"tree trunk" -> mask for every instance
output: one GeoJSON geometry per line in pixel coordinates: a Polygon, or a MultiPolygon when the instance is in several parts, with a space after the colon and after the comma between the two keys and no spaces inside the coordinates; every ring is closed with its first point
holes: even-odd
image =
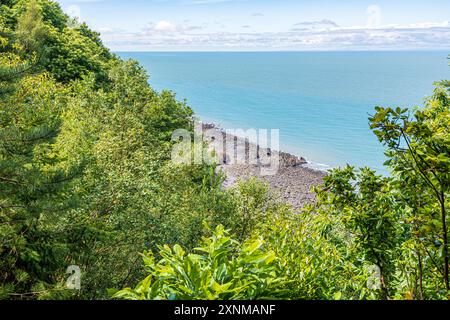
{"type": "Polygon", "coordinates": [[[445,196],[443,192],[441,192],[441,202],[440,200],[441,208],[442,230],[443,244],[444,246],[443,250],[444,260],[444,280],[447,292],[450,291],[449,278],[449,264],[448,243],[448,232],[446,222],[445,196]]]}
{"type": "Polygon", "coordinates": [[[423,269],[422,258],[420,253],[418,250],[417,254],[418,253],[419,271],[419,296],[420,300],[422,300],[424,299],[423,292],[423,269]]]}

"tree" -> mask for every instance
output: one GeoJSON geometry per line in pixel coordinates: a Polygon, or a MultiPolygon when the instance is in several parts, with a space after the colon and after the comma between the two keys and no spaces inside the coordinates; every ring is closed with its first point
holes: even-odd
{"type": "MultiPolygon", "coordinates": [[[[409,181],[413,183],[405,187],[403,183],[400,192],[405,194],[404,200],[410,208],[419,208],[415,213],[423,217],[420,221],[421,232],[427,239],[427,246],[439,251],[441,261],[442,286],[447,292],[450,290],[449,283],[448,205],[449,207],[450,169],[450,101],[449,92],[440,86],[435,89],[433,96],[428,100],[425,108],[421,110],[416,110],[412,116],[408,109],[376,107],[376,114],[370,118],[372,128],[379,139],[387,148],[386,154],[389,158],[388,165],[392,168],[394,176],[400,181],[409,181]],[[409,195],[421,191],[421,200],[409,195]],[[418,189],[414,188],[420,180],[422,187],[418,189]],[[420,207],[416,206],[420,200],[420,207]]],[[[435,258],[428,253],[431,259],[435,258]]]]}
{"type": "Polygon", "coordinates": [[[19,17],[17,21],[17,26],[14,32],[13,37],[16,44],[20,45],[27,54],[33,54],[38,56],[42,56],[44,47],[43,45],[47,38],[49,30],[43,20],[42,9],[36,0],[33,0],[28,2],[25,10],[19,17]]]}
{"type": "Polygon", "coordinates": [[[65,206],[68,199],[65,193],[68,182],[73,172],[58,167],[58,158],[53,158],[52,145],[60,124],[59,116],[64,105],[62,98],[62,89],[47,75],[24,77],[19,83],[15,93],[0,102],[0,142],[0,223],[1,227],[0,268],[0,278],[3,294],[21,294],[33,296],[34,292],[43,291],[47,284],[52,283],[53,272],[60,268],[60,248],[54,246],[55,231],[52,227],[53,214],[65,206]]]}
{"type": "Polygon", "coordinates": [[[49,1],[13,2],[10,12],[17,12],[17,21],[8,23],[2,18],[0,22],[0,43],[3,50],[0,55],[0,79],[1,83],[0,116],[0,286],[0,297],[29,298],[43,297],[64,282],[61,276],[65,270],[65,260],[69,252],[81,249],[84,236],[84,226],[73,226],[68,228],[65,220],[71,207],[75,205],[71,190],[71,183],[74,177],[80,173],[82,166],[66,166],[56,152],[54,143],[58,136],[61,124],[61,115],[65,108],[68,91],[47,73],[39,73],[38,63],[41,63],[47,39],[48,26],[44,24],[42,4],[49,5],[49,1]],[[78,233],[79,243],[78,248],[74,250],[72,238],[74,233],[78,233]]]}
{"type": "Polygon", "coordinates": [[[363,259],[371,264],[375,265],[380,275],[380,284],[379,297],[384,300],[392,296],[395,279],[396,267],[396,249],[399,243],[399,227],[397,223],[399,216],[399,209],[391,192],[390,179],[378,175],[368,168],[361,169],[359,173],[355,173],[354,168],[347,165],[347,168],[331,170],[330,174],[325,178],[323,186],[316,189],[318,196],[318,203],[315,210],[323,214],[335,215],[352,234],[358,252],[363,259]]]}

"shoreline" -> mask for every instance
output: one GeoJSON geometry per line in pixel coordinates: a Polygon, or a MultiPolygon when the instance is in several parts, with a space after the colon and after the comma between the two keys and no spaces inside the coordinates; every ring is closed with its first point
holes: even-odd
{"type": "MultiPolygon", "coordinates": [[[[298,158],[302,161],[301,165],[311,170],[321,172],[327,174],[329,170],[334,168],[330,165],[322,163],[318,163],[310,161],[306,158],[289,151],[279,150],[280,154],[285,155],[291,158],[298,158]]],[[[196,119],[201,122],[202,122],[203,126],[203,130],[213,129],[218,131],[225,134],[226,129],[216,121],[210,120],[202,120],[199,118],[196,119]]],[[[251,144],[255,145],[254,143],[251,144]]]]}
{"type": "MultiPolygon", "coordinates": [[[[240,181],[245,181],[250,178],[255,177],[268,184],[271,192],[277,199],[289,204],[296,210],[303,208],[306,204],[313,204],[315,201],[315,194],[311,192],[311,188],[319,185],[323,182],[323,178],[327,175],[327,171],[313,168],[311,163],[301,156],[294,155],[280,150],[279,152],[280,160],[279,170],[273,175],[269,175],[265,176],[261,175],[261,164],[227,164],[228,157],[225,151],[218,157],[223,159],[218,168],[226,175],[226,179],[223,185],[224,188],[230,188],[240,181]]],[[[262,148],[258,145],[252,142],[244,141],[242,137],[231,135],[235,141],[245,142],[246,154],[247,157],[250,147],[256,148],[259,159],[262,148]]],[[[203,125],[203,131],[208,130],[213,130],[217,134],[225,135],[225,130],[216,124],[206,121],[203,125]]],[[[269,156],[271,150],[267,148],[269,156]]]]}

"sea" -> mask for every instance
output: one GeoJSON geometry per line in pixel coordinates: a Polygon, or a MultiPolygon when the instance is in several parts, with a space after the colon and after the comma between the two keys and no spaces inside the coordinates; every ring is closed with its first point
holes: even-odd
{"type": "Polygon", "coordinates": [[[384,148],[370,130],[368,119],[376,106],[422,107],[427,96],[431,95],[436,81],[450,79],[449,52],[438,51],[398,52],[375,52],[117,52],[123,59],[136,59],[148,72],[150,85],[158,91],[169,90],[175,92],[178,99],[186,101],[200,119],[217,124],[225,129],[280,129],[280,150],[307,158],[312,168],[324,170],[349,164],[358,167],[368,167],[386,174],[384,148]]]}

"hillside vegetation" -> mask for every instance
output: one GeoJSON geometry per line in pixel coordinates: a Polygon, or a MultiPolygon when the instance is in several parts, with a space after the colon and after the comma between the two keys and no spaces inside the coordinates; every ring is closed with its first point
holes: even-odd
{"type": "Polygon", "coordinates": [[[272,196],[267,186],[256,180],[249,180],[227,190],[221,188],[223,178],[213,165],[175,165],[170,161],[173,131],[181,128],[192,130],[195,114],[170,91],[155,92],[149,85],[148,75],[136,61],[123,61],[104,47],[98,34],[64,14],[58,4],[49,0],[1,0],[0,13],[0,299],[254,299],[270,298],[293,299],[446,299],[450,298],[448,226],[450,206],[450,95],[445,82],[438,84],[423,108],[406,109],[377,107],[369,121],[372,129],[386,149],[391,177],[380,176],[367,168],[356,169],[351,167],[333,170],[316,190],[318,203],[298,213],[272,196]],[[81,268],[81,286],[79,290],[68,290],[66,269],[73,264],[81,268]]]}

